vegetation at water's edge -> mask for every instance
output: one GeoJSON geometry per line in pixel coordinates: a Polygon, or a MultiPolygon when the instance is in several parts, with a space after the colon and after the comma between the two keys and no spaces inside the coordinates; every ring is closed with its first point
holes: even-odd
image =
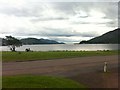
{"type": "Polygon", "coordinates": [[[30,76],[3,76],[2,84],[3,86],[1,87],[6,88],[85,88],[85,86],[81,84],[79,84],[79,83],[69,79],[59,77],[45,76],[32,76],[28,75],[30,76]]]}
{"type": "Polygon", "coordinates": [[[46,52],[2,52],[2,60],[3,62],[18,61],[22,61],[37,60],[45,60],[54,59],[69,58],[79,57],[92,56],[96,56],[111,55],[117,55],[120,51],[50,51],[46,52]]]}

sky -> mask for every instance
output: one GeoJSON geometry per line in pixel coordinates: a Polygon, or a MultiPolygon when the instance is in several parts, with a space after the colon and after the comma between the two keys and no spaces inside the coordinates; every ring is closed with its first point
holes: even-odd
{"type": "Polygon", "coordinates": [[[84,2],[81,0],[70,0],[65,2],[58,0],[59,1],[54,0],[50,1],[46,0],[44,0],[44,2],[40,0],[0,0],[0,37],[4,37],[10,35],[20,39],[21,38],[25,38],[29,37],[40,38],[55,40],[60,42],[71,43],[78,43],[83,40],[88,40],[95,37],[99,36],[109,31],[111,31],[117,28],[118,26],[118,4],[117,0],[109,0],[98,2],[98,0],[94,0],[90,1],[84,0],[84,2]]]}

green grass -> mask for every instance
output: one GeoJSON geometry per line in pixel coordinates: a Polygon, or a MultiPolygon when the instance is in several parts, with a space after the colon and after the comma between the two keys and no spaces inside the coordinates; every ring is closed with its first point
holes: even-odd
{"type": "Polygon", "coordinates": [[[81,84],[79,84],[79,83],[69,79],[59,77],[45,76],[34,76],[30,75],[32,76],[28,75],[30,76],[3,76],[2,85],[3,88],[85,88],[85,86],[81,84]]]}
{"type": "Polygon", "coordinates": [[[91,56],[98,56],[109,55],[113,55],[118,54],[118,51],[49,51],[47,52],[2,52],[2,61],[5,62],[16,61],[20,61],[35,60],[44,60],[53,59],[68,58],[80,57],[91,56]]]}

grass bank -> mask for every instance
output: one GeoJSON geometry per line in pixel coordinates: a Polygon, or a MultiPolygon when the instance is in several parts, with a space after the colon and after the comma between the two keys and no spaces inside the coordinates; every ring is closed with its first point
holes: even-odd
{"type": "Polygon", "coordinates": [[[5,88],[85,88],[85,86],[74,81],[69,79],[59,77],[45,76],[32,76],[28,75],[30,76],[3,76],[2,87],[5,88]]]}
{"type": "Polygon", "coordinates": [[[36,60],[44,60],[53,59],[68,58],[80,57],[91,56],[97,56],[110,55],[114,55],[118,54],[118,51],[49,51],[47,52],[2,52],[2,61],[4,62],[17,61],[21,61],[36,60]]]}

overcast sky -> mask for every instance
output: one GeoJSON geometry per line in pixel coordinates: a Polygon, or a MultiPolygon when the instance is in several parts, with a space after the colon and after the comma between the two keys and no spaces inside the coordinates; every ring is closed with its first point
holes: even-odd
{"type": "Polygon", "coordinates": [[[42,2],[39,0],[0,0],[0,37],[4,37],[7,35],[11,35],[18,38],[24,38],[29,37],[42,38],[55,40],[61,42],[70,43],[79,42],[82,40],[87,40],[100,35],[109,31],[116,29],[118,26],[118,2],[42,2]]]}

